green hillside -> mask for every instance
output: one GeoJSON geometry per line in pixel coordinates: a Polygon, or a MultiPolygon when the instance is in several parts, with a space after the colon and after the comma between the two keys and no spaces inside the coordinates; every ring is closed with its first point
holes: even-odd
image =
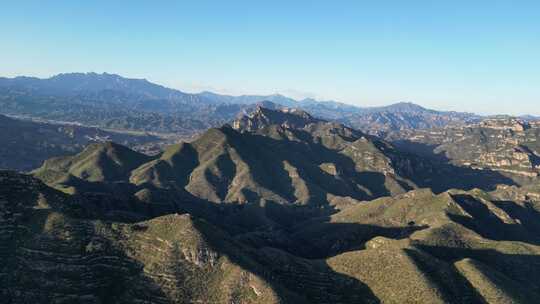
{"type": "MultiPolygon", "coordinates": [[[[168,215],[157,216],[142,214],[148,219],[132,222],[92,214],[93,206],[79,196],[70,196],[49,188],[32,177],[4,171],[0,175],[1,230],[0,253],[3,257],[0,266],[1,295],[13,303],[44,302],[115,303],[146,301],[158,303],[403,303],[407,302],[436,303],[536,303],[540,298],[539,274],[540,238],[540,201],[500,201],[501,189],[494,194],[478,190],[468,191],[454,190],[436,195],[428,190],[416,190],[399,195],[353,204],[330,216],[311,217],[287,226],[276,223],[272,227],[248,226],[242,231],[227,225],[227,219],[240,219],[253,211],[211,204],[207,213],[221,214],[223,218],[212,223],[200,217],[171,211],[168,215]]],[[[270,205],[263,212],[272,213],[270,205]]]]}
{"type": "Polygon", "coordinates": [[[0,277],[1,295],[11,303],[45,302],[68,303],[453,303],[536,303],[540,301],[540,189],[534,182],[523,187],[494,171],[465,168],[404,152],[388,142],[342,125],[313,118],[303,111],[260,109],[222,128],[210,129],[192,142],[173,145],[156,157],[149,157],[114,143],[93,144],[77,155],[50,159],[31,176],[0,170],[0,277]]]}

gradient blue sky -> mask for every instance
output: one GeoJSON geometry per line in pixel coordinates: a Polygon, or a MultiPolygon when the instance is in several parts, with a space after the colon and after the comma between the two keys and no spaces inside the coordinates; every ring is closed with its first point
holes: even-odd
{"type": "Polygon", "coordinates": [[[3,1],[0,16],[2,43],[0,47],[0,76],[27,75],[45,77],[58,73],[79,71],[110,72],[129,77],[142,78],[189,92],[208,90],[232,94],[260,94],[281,93],[295,97],[312,97],[335,100],[363,106],[382,105],[398,101],[411,101],[431,108],[486,113],[532,114],[540,115],[540,1],[247,1],[3,1]]]}

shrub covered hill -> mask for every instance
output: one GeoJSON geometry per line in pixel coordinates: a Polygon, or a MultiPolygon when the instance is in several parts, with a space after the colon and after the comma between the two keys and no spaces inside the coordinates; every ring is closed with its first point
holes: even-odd
{"type": "Polygon", "coordinates": [[[538,303],[540,299],[540,197],[537,185],[520,186],[496,172],[471,170],[405,153],[387,142],[341,125],[317,119],[300,110],[273,110],[259,107],[255,112],[221,128],[211,129],[192,142],[172,146],[158,156],[150,157],[113,143],[91,145],[78,155],[47,160],[32,176],[0,170],[0,296],[8,303],[427,303],[538,303]]]}
{"type": "Polygon", "coordinates": [[[114,143],[90,145],[79,155],[56,158],[46,161],[43,166],[35,171],[36,175],[54,187],[69,187],[74,191],[84,191],[84,187],[76,186],[97,182],[129,185],[144,192],[172,192],[189,200],[200,199],[217,203],[222,202],[239,203],[264,201],[302,206],[327,207],[353,200],[362,200],[403,193],[414,188],[429,187],[438,192],[451,188],[471,188],[481,186],[491,186],[508,181],[502,175],[476,171],[437,163],[397,150],[389,143],[343,125],[318,119],[301,110],[275,110],[258,106],[256,111],[237,120],[230,125],[210,129],[192,142],[170,146],[160,156],[151,159],[114,143]],[[109,178],[89,171],[112,171],[120,172],[109,178]]]}

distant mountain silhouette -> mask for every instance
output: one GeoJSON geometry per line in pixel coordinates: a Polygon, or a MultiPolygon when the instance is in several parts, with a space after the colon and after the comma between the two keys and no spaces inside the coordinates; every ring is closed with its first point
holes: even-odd
{"type": "Polygon", "coordinates": [[[119,129],[165,132],[181,132],[187,134],[197,133],[210,127],[219,126],[235,118],[239,113],[253,110],[255,104],[265,101],[269,101],[282,106],[303,109],[320,118],[338,121],[373,134],[400,129],[439,127],[449,124],[466,122],[476,119],[475,115],[466,113],[442,112],[427,109],[411,103],[399,103],[385,107],[359,107],[332,101],[319,101],[312,99],[296,100],[279,94],[230,96],[207,92],[191,94],[154,84],[144,79],[128,79],[115,74],[77,73],[66,73],[43,79],[30,77],[0,78],[0,105],[4,114],[24,115],[54,120],[77,122],[89,125],[119,129]]]}

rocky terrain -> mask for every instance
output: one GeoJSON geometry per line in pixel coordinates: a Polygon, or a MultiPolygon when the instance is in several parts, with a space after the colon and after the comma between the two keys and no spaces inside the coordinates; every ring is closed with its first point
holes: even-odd
{"type": "Polygon", "coordinates": [[[261,205],[248,202],[241,205],[208,203],[197,216],[186,213],[182,202],[178,201],[173,209],[154,214],[147,212],[150,202],[133,201],[129,204],[109,204],[107,213],[95,213],[104,200],[95,201],[83,195],[68,196],[49,187],[32,177],[2,170],[0,174],[0,255],[0,294],[7,303],[130,303],[137,302],[170,303],[399,303],[407,302],[438,303],[536,303],[540,298],[539,262],[540,218],[538,200],[532,199],[510,201],[499,199],[506,189],[499,189],[493,194],[479,190],[468,191],[454,190],[436,195],[428,190],[414,190],[400,195],[350,204],[328,216],[303,218],[305,211],[289,207],[280,211],[280,216],[297,220],[276,222],[260,220],[276,212],[271,204],[261,205]],[[122,219],[121,212],[137,213],[142,219],[136,221],[122,219]],[[143,209],[132,204],[148,204],[143,209]]]}
{"type": "Polygon", "coordinates": [[[29,175],[0,170],[0,295],[6,303],[446,303],[537,303],[540,299],[540,187],[537,177],[525,175],[527,184],[494,167],[474,167],[437,151],[438,147],[464,146],[457,138],[466,138],[467,146],[477,143],[488,149],[512,144],[535,151],[535,124],[518,121],[486,121],[465,127],[441,127],[442,135],[431,131],[388,133],[391,142],[338,123],[317,118],[304,111],[266,104],[220,128],[211,128],[192,141],[173,145],[153,157],[110,141],[89,144],[79,153],[51,158],[29,175]]]}
{"type": "Polygon", "coordinates": [[[476,171],[447,164],[441,164],[397,149],[386,141],[342,125],[318,119],[300,110],[273,110],[258,106],[256,111],[235,121],[230,125],[210,129],[193,141],[170,146],[160,155],[150,158],[117,144],[91,145],[78,155],[55,158],[47,161],[34,173],[54,187],[75,192],[92,186],[94,182],[109,182],[120,183],[140,192],[151,192],[155,190],[170,190],[187,199],[200,198],[214,202],[243,203],[247,201],[266,201],[317,206],[334,206],[352,199],[361,200],[402,193],[420,187],[429,187],[438,192],[453,188],[470,189],[476,187],[493,188],[498,184],[510,184],[511,180],[497,173],[476,171]]]}
{"type": "Polygon", "coordinates": [[[528,122],[520,119],[510,118],[500,118],[498,119],[485,119],[478,123],[464,126],[448,126],[443,128],[424,130],[407,130],[390,134],[387,138],[403,149],[425,156],[448,160],[452,163],[464,167],[469,167],[479,170],[491,170],[507,174],[518,180],[525,181],[536,178],[540,171],[540,146],[537,141],[540,135],[540,126],[537,121],[528,122]]]}

